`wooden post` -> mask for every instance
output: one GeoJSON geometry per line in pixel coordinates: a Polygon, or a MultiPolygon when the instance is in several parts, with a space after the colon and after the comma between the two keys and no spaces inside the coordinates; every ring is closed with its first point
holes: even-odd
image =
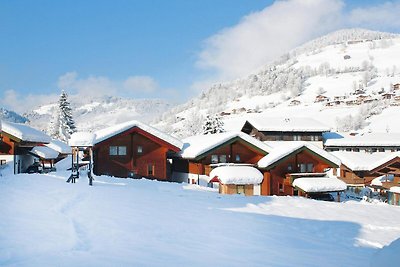
{"type": "Polygon", "coordinates": [[[337,201],[340,202],[340,192],[337,192],[337,201]]]}

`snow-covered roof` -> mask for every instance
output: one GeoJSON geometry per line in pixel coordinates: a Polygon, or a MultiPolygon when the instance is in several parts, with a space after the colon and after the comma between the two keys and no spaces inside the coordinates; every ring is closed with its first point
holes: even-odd
{"type": "Polygon", "coordinates": [[[344,182],[336,178],[330,177],[326,177],[328,178],[298,178],[293,181],[293,186],[299,188],[304,191],[308,193],[325,192],[333,192],[342,191],[346,190],[347,186],[344,182]]]}
{"type": "Polygon", "coordinates": [[[53,139],[50,143],[45,145],[46,146],[60,153],[65,154],[71,153],[71,147],[65,143],[59,140],[55,140],[53,139]]]}
{"type": "Polygon", "coordinates": [[[76,132],[72,134],[68,142],[69,146],[84,147],[88,147],[93,146],[96,136],[95,134],[87,132],[76,132]]]}
{"type": "Polygon", "coordinates": [[[259,168],[266,168],[289,155],[294,152],[304,147],[308,149],[329,161],[339,166],[341,162],[339,159],[328,152],[308,142],[300,141],[294,141],[282,143],[278,146],[274,147],[271,153],[265,156],[257,162],[259,168]]]}
{"type": "Polygon", "coordinates": [[[330,153],[340,159],[343,164],[353,171],[370,171],[378,167],[395,158],[400,156],[400,152],[378,152],[374,153],[354,152],[340,151],[330,152],[330,153]]]}
{"type": "Polygon", "coordinates": [[[400,133],[368,133],[368,134],[352,136],[347,137],[343,138],[327,139],[325,142],[325,146],[332,147],[368,147],[375,146],[373,147],[390,146],[400,146],[400,133]]]}
{"type": "Polygon", "coordinates": [[[381,186],[383,185],[382,182],[393,182],[394,176],[392,175],[384,175],[377,177],[372,180],[370,184],[370,185],[377,186],[381,186]]]}
{"type": "Polygon", "coordinates": [[[47,143],[51,142],[51,138],[47,135],[41,131],[35,129],[27,125],[23,124],[14,123],[10,122],[2,121],[2,131],[19,139],[23,141],[29,142],[46,143],[47,143]]]}
{"type": "Polygon", "coordinates": [[[182,148],[183,144],[181,141],[174,137],[157,129],[146,124],[135,120],[134,120],[116,125],[100,130],[96,132],[96,138],[94,144],[100,143],[101,142],[118,134],[128,130],[134,127],[140,128],[144,131],[149,133],[154,136],[180,149],[182,148]]]}
{"type": "Polygon", "coordinates": [[[259,131],[271,131],[294,132],[327,132],[331,130],[330,127],[322,123],[311,118],[299,117],[283,118],[285,117],[271,117],[260,116],[256,117],[250,118],[247,121],[252,125],[259,131]]]}
{"type": "Polygon", "coordinates": [[[240,185],[251,184],[260,184],[263,179],[263,175],[260,171],[253,167],[247,166],[240,166],[231,165],[227,166],[223,166],[215,168],[211,171],[209,176],[210,180],[216,177],[223,184],[236,184],[240,185]]]}
{"type": "Polygon", "coordinates": [[[56,159],[58,156],[59,154],[60,153],[48,147],[44,146],[37,146],[33,148],[32,148],[30,152],[31,153],[40,157],[40,158],[47,159],[56,159]]]}
{"type": "Polygon", "coordinates": [[[390,188],[390,192],[396,193],[400,194],[400,186],[394,186],[390,188]]]}
{"type": "Polygon", "coordinates": [[[263,151],[268,154],[271,150],[269,146],[258,140],[242,132],[236,131],[232,131],[228,132],[214,134],[202,135],[193,136],[183,139],[183,146],[182,151],[178,154],[184,158],[193,159],[197,157],[206,153],[216,147],[225,143],[234,138],[239,138],[263,151]]]}

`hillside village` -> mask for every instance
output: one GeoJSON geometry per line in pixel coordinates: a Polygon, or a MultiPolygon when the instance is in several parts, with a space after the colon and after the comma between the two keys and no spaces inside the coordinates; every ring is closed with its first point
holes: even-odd
{"type": "MultiPolygon", "coordinates": [[[[383,50],[390,46],[400,51],[400,38],[396,35],[355,31],[342,42],[334,43],[332,37],[310,43],[290,53],[282,60],[266,67],[259,73],[247,79],[216,85],[188,103],[171,109],[151,123],[130,118],[133,108],[122,100],[116,101],[127,105],[121,118],[98,102],[79,111],[86,114],[99,107],[98,114],[106,113],[104,120],[113,124],[102,123],[79,128],[70,123],[51,120],[52,130],[57,131],[70,124],[62,136],[43,128],[57,105],[44,106],[31,113],[28,121],[13,122],[3,117],[0,130],[0,179],[28,181],[29,177],[64,180],[72,187],[86,182],[95,189],[110,185],[114,186],[139,185],[134,191],[143,198],[145,194],[139,192],[141,187],[157,192],[167,203],[169,191],[174,199],[182,196],[175,186],[182,186],[188,190],[184,195],[186,199],[194,198],[197,202],[183,205],[189,211],[191,205],[199,205],[204,198],[197,199],[199,191],[217,195],[228,211],[282,216],[277,209],[270,213],[261,202],[270,197],[278,207],[280,200],[291,207],[300,209],[309,200],[336,202],[344,206],[317,204],[320,208],[340,213],[337,209],[348,206],[350,211],[356,211],[358,203],[368,203],[375,211],[395,208],[400,205],[400,129],[398,123],[387,118],[397,118],[400,111],[400,74],[395,67],[389,68],[371,55],[367,63],[358,59],[353,65],[346,63],[360,56],[353,52],[358,49],[383,50]],[[341,50],[339,66],[312,62],[320,53],[330,53],[341,50]],[[248,206],[242,211],[230,203],[248,206]],[[223,94],[233,88],[238,89],[222,98],[223,94]],[[341,82],[347,85],[333,91],[341,82]],[[157,188],[167,184],[165,192],[157,188]],[[323,83],[335,79],[337,83],[323,83]],[[257,204],[246,203],[247,198],[257,204]]],[[[81,242],[74,250],[87,251],[84,227],[78,221],[72,221],[74,231],[81,242]]],[[[385,241],[393,241],[399,228],[385,224],[380,231],[386,231],[385,241]]],[[[359,244],[380,248],[384,245],[359,239],[359,244]]],[[[165,103],[155,102],[156,109],[164,110],[165,103]]],[[[70,203],[61,209],[64,215],[74,204],[70,203]]],[[[371,226],[369,240],[374,240],[372,232],[379,226],[371,226]]],[[[76,110],[68,106],[70,119],[76,110]]],[[[115,109],[121,108],[119,104],[111,104],[115,109]]],[[[81,194],[76,200],[85,199],[81,194]]]]}

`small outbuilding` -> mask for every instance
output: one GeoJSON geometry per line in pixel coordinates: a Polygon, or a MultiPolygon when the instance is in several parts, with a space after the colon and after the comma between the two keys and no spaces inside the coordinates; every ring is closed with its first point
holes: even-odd
{"type": "Polygon", "coordinates": [[[301,177],[294,180],[292,186],[298,190],[300,195],[308,196],[309,194],[322,193],[337,193],[338,199],[336,200],[340,201],[340,194],[338,193],[345,191],[347,187],[346,183],[336,178],[332,177],[301,177]]]}
{"type": "Polygon", "coordinates": [[[235,165],[228,165],[214,168],[210,173],[210,178],[209,182],[212,183],[219,182],[219,193],[224,194],[243,194],[247,196],[256,195],[260,195],[260,185],[263,179],[263,174],[257,169],[251,166],[235,165]]]}

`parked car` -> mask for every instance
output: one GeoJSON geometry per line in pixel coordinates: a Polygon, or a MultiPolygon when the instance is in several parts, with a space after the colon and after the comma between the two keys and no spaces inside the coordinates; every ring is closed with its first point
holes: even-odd
{"type": "Polygon", "coordinates": [[[314,194],[309,194],[309,197],[312,199],[326,201],[335,201],[334,197],[331,194],[327,193],[316,193],[314,194]]]}
{"type": "Polygon", "coordinates": [[[41,173],[43,172],[43,168],[41,164],[38,162],[36,162],[34,163],[27,168],[26,173],[41,173]]]}

